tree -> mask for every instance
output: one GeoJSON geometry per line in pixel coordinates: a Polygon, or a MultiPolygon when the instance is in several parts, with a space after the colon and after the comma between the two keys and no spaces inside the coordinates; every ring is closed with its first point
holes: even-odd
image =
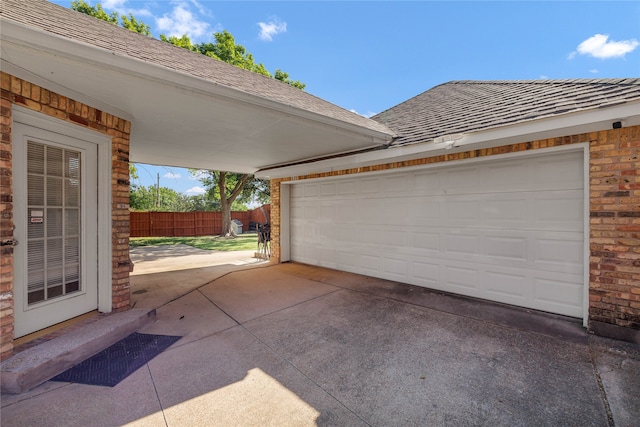
{"type": "Polygon", "coordinates": [[[120,24],[122,27],[147,36],[151,35],[150,26],[149,26],[138,20],[131,14],[128,16],[124,15],[120,15],[116,12],[108,13],[104,10],[101,4],[99,3],[94,7],[90,5],[84,0],[75,0],[71,2],[71,9],[110,23],[116,25],[120,24]]]}
{"type": "Polygon", "coordinates": [[[215,41],[211,43],[193,44],[187,34],[181,37],[160,35],[160,39],[176,46],[181,47],[230,64],[240,68],[254,72],[283,82],[299,89],[303,90],[307,86],[302,82],[289,79],[289,74],[279,69],[276,70],[273,76],[262,63],[256,63],[252,55],[243,45],[237,44],[232,34],[225,30],[213,34],[215,41]]]}
{"type": "Polygon", "coordinates": [[[187,35],[183,35],[183,36],[179,38],[175,36],[170,36],[168,37],[161,33],[160,39],[165,42],[169,43],[175,46],[187,49],[194,52],[198,52],[198,46],[193,44],[190,39],[187,35]]]}
{"type": "Polygon", "coordinates": [[[73,0],[70,6],[72,10],[86,14],[113,24],[118,25],[119,16],[117,12],[113,12],[110,14],[107,13],[99,3],[94,7],[90,5],[83,0],[73,0]]]}
{"type": "Polygon", "coordinates": [[[207,191],[206,195],[209,200],[219,201],[222,218],[222,227],[220,236],[229,237],[235,237],[231,223],[231,219],[230,215],[232,208],[237,209],[235,203],[240,203],[257,202],[264,203],[268,201],[270,197],[270,189],[269,182],[264,180],[258,179],[250,174],[243,174],[219,171],[211,171],[195,170],[191,169],[190,171],[194,176],[198,178],[207,191]]]}
{"type": "MultiPolygon", "coordinates": [[[[251,175],[219,171],[215,172],[209,171],[203,175],[203,184],[208,187],[207,201],[212,202],[218,201],[222,213],[223,223],[221,236],[233,236],[230,215],[233,204],[254,199],[264,202],[269,199],[269,183],[255,178],[251,175]]],[[[182,48],[189,50],[280,81],[304,91],[305,84],[291,79],[288,74],[278,68],[273,76],[262,63],[256,63],[251,53],[243,46],[236,43],[232,34],[225,30],[213,34],[215,42],[211,43],[194,44],[186,34],[181,37],[160,35],[161,40],[182,48]]],[[[94,7],[87,4],[85,0],[74,0],[71,4],[72,9],[111,23],[128,29],[146,35],[150,35],[150,27],[137,19],[131,13],[127,16],[116,13],[107,14],[99,3],[94,7]]],[[[166,206],[168,202],[159,203],[156,196],[156,205],[149,206],[151,188],[156,188],[152,186],[146,189],[134,187],[131,192],[130,206],[134,209],[140,209],[145,206],[149,209],[161,210],[161,206],[166,206]]],[[[182,200],[178,202],[179,197],[165,192],[161,189],[161,200],[172,200],[173,206],[177,209],[192,202],[199,204],[203,200],[182,200]]],[[[134,175],[136,171],[134,166],[130,166],[130,174],[134,175]]]]}

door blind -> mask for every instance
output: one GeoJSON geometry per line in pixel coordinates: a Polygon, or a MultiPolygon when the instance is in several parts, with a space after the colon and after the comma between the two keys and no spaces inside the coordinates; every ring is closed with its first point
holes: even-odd
{"type": "Polygon", "coordinates": [[[28,304],[31,305],[83,290],[80,271],[81,219],[81,177],[80,170],[81,152],[34,142],[28,142],[27,149],[27,213],[28,217],[27,258],[28,304]]]}

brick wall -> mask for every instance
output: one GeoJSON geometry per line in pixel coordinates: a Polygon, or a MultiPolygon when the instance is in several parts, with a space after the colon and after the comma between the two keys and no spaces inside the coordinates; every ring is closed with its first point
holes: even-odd
{"type": "MultiPolygon", "coordinates": [[[[351,174],[423,165],[552,147],[585,142],[590,144],[589,184],[590,198],[590,231],[589,242],[591,254],[589,279],[590,321],[629,328],[635,330],[640,329],[640,171],[640,126],[581,134],[456,153],[450,153],[418,159],[295,177],[298,180],[351,174]]],[[[280,262],[280,186],[287,179],[271,179],[272,231],[272,262],[280,262]]]]}
{"type": "MultiPolygon", "coordinates": [[[[4,241],[13,238],[13,204],[12,161],[12,138],[11,134],[12,118],[12,105],[10,97],[4,93],[5,79],[3,73],[2,78],[2,91],[0,99],[0,129],[1,133],[0,142],[0,240],[4,241]]],[[[0,361],[12,353],[13,346],[13,273],[13,246],[0,246],[0,361]]]]}
{"type": "Polygon", "coordinates": [[[600,132],[590,142],[590,245],[591,255],[589,268],[590,272],[590,321],[601,322],[634,329],[640,329],[640,133],[640,126],[600,132]]]}
{"type": "MultiPolygon", "coordinates": [[[[0,71],[1,102],[0,125],[1,134],[0,151],[0,185],[1,189],[0,210],[0,234],[3,240],[13,238],[13,193],[12,170],[12,110],[14,104],[108,135],[112,141],[112,217],[113,273],[112,280],[113,310],[117,311],[129,308],[129,255],[128,250],[129,228],[129,144],[130,126],[129,122],[0,71]]],[[[4,245],[1,249],[2,255],[0,277],[0,319],[1,335],[0,360],[12,355],[13,345],[14,317],[13,282],[13,247],[4,245]]]]}

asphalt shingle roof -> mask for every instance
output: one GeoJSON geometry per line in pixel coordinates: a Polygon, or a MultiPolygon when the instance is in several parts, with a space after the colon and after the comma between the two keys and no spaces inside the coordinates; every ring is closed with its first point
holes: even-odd
{"type": "Polygon", "coordinates": [[[78,42],[102,48],[119,55],[167,68],[177,72],[208,80],[212,83],[230,88],[265,99],[379,132],[391,134],[390,130],[381,123],[368,119],[317,97],[281,82],[175,46],[165,42],[142,35],[92,17],[43,0],[2,0],[0,14],[4,18],[78,42]]]}
{"type": "Polygon", "coordinates": [[[640,78],[621,79],[528,80],[516,81],[453,81],[439,85],[404,102],[372,117],[376,121],[383,123],[396,132],[397,137],[392,145],[402,145],[429,141],[440,136],[459,133],[467,133],[549,117],[592,109],[601,108],[640,99],[640,78]]]}

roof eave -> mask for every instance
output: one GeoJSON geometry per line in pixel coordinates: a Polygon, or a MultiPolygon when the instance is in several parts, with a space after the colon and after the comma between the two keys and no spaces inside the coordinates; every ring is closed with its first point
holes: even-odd
{"type": "Polygon", "coordinates": [[[623,127],[640,125],[640,98],[617,105],[597,108],[534,120],[527,122],[464,134],[460,139],[453,139],[453,144],[436,143],[432,140],[408,145],[392,146],[387,149],[352,155],[309,163],[262,170],[256,172],[256,176],[269,179],[287,178],[326,173],[340,170],[360,168],[380,164],[407,161],[449,153],[453,153],[558,137],[583,134],[612,129],[614,122],[621,122],[623,127]]]}
{"type": "MultiPolygon", "coordinates": [[[[2,28],[0,40],[27,48],[43,50],[49,53],[127,74],[140,76],[187,90],[197,91],[204,94],[244,103],[260,108],[351,132],[357,133],[371,138],[372,145],[386,145],[394,138],[394,132],[383,125],[372,121],[377,129],[358,125],[252,94],[211,81],[127,56],[96,46],[87,44],[22,24],[5,18],[0,15],[0,24],[2,28]]],[[[25,70],[15,70],[15,71],[29,74],[33,82],[37,84],[43,83],[52,89],[67,94],[79,100],[101,108],[105,111],[126,119],[131,118],[129,113],[116,106],[103,104],[99,101],[65,87],[55,87],[55,83],[25,70]]],[[[3,60],[8,72],[13,65],[3,60]]]]}

